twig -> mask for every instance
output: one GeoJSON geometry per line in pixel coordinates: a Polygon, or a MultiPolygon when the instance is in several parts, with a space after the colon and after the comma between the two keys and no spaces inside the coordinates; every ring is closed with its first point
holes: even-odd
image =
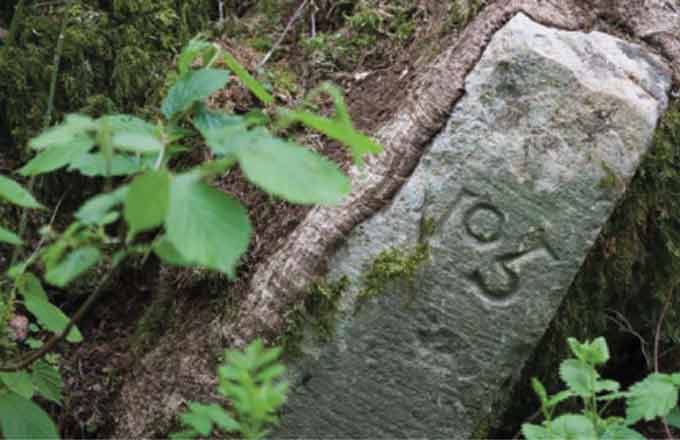
{"type": "MultiPolygon", "coordinates": [[[[657,374],[659,371],[659,355],[660,337],[664,320],[665,320],[666,315],[673,297],[673,289],[671,288],[668,294],[666,299],[660,316],[657,324],[654,342],[654,369],[657,374]]],[[[662,422],[666,436],[667,440],[672,440],[673,438],[670,428],[668,424],[664,419],[662,422]]]]}
{"type": "Polygon", "coordinates": [[[0,368],[0,372],[15,372],[30,366],[34,362],[38,360],[53,349],[60,341],[62,341],[84,316],[99,297],[103,291],[103,288],[109,280],[114,272],[117,266],[113,266],[100,282],[92,293],[73,316],[67,325],[61,333],[53,335],[40,349],[28,354],[14,364],[9,366],[4,365],[0,368]]]}
{"type": "Polygon", "coordinates": [[[611,309],[607,310],[611,315],[605,318],[612,321],[619,326],[619,330],[630,334],[636,337],[640,342],[641,351],[646,362],[648,370],[654,366],[651,358],[646,348],[647,342],[643,336],[635,330],[630,322],[626,318],[623,314],[618,311],[611,309]]]}
{"type": "Polygon", "coordinates": [[[280,46],[290,30],[302,13],[310,0],[304,0],[298,8],[287,24],[279,38],[262,60],[258,65],[258,69],[262,68],[266,64],[273,54],[280,46]]]}

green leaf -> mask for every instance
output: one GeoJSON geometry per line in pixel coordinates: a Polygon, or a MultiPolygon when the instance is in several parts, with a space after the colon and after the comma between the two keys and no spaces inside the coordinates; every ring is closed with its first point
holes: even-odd
{"type": "Polygon", "coordinates": [[[12,232],[0,226],[0,242],[18,246],[22,244],[23,242],[19,236],[12,232]]]}
{"type": "Polygon", "coordinates": [[[48,297],[40,281],[33,273],[27,272],[22,275],[17,281],[17,286],[20,294],[23,296],[25,300],[35,300],[49,302],[48,297]]]}
{"type": "Polygon", "coordinates": [[[213,423],[226,432],[231,432],[239,429],[239,423],[234,420],[223,408],[215,404],[206,405],[193,402],[188,403],[189,412],[181,415],[180,418],[183,424],[187,425],[194,429],[203,436],[208,436],[212,431],[213,423]]]}
{"type": "Polygon", "coordinates": [[[649,421],[659,417],[664,417],[669,414],[672,409],[676,407],[678,398],[678,391],[672,380],[671,376],[665,374],[653,373],[648,376],[643,380],[630,387],[627,400],[626,423],[630,425],[642,420],[649,421]]]}
{"type": "Polygon", "coordinates": [[[157,130],[157,127],[140,118],[131,115],[121,114],[116,115],[109,115],[101,117],[98,121],[99,127],[107,127],[113,134],[118,133],[156,134],[157,130]]]}
{"type": "Polygon", "coordinates": [[[600,438],[600,440],[646,440],[646,438],[636,431],[625,426],[619,424],[615,424],[608,427],[607,428],[600,438]]]}
{"type": "Polygon", "coordinates": [[[183,257],[164,235],[161,239],[156,241],[153,246],[153,250],[160,259],[166,263],[178,266],[187,267],[193,266],[194,264],[183,257]]]}
{"type": "Polygon", "coordinates": [[[86,135],[86,131],[93,131],[97,129],[97,126],[91,118],[83,115],[71,114],[66,116],[64,123],[48,129],[37,137],[31,140],[29,144],[31,148],[40,150],[55,147],[66,147],[71,144],[79,137],[86,135]]]}
{"type": "Polygon", "coordinates": [[[157,154],[161,152],[163,148],[163,143],[152,134],[146,133],[121,132],[113,135],[112,143],[118,150],[135,153],[144,154],[157,154]]]}
{"type": "Polygon", "coordinates": [[[147,230],[152,229],[162,224],[167,214],[170,197],[169,191],[170,189],[171,175],[166,171],[161,170],[157,171],[152,171],[136,177],[131,184],[125,200],[124,211],[124,216],[129,226],[132,234],[147,230]]]}
{"type": "Polygon", "coordinates": [[[552,435],[563,440],[576,440],[597,439],[597,432],[590,419],[582,415],[567,414],[559,417],[550,423],[550,431],[552,435]]]}
{"type": "Polygon", "coordinates": [[[38,393],[49,400],[61,405],[62,397],[63,383],[59,371],[53,366],[43,360],[38,360],[33,364],[31,376],[33,383],[38,393]]]}
{"type": "Polygon", "coordinates": [[[84,224],[100,224],[110,212],[113,207],[123,202],[128,192],[129,188],[126,184],[112,192],[104,194],[101,194],[89,199],[81,206],[75,214],[75,217],[84,224]]]}
{"type": "Polygon", "coordinates": [[[275,138],[268,134],[264,128],[253,130],[253,134],[245,144],[240,145],[236,152],[241,168],[248,179],[267,192],[277,195],[295,203],[332,205],[339,204],[344,197],[349,194],[351,187],[349,180],[336,165],[313,151],[275,138]]]}
{"type": "Polygon", "coordinates": [[[564,390],[552,396],[549,399],[546,403],[546,406],[550,408],[555,406],[564,401],[576,395],[573,391],[569,390],[564,390]]]}
{"type": "Polygon", "coordinates": [[[0,381],[11,391],[27,399],[31,399],[33,395],[33,384],[31,380],[31,376],[25,370],[15,372],[0,372],[0,381]]]}
{"type": "Polygon", "coordinates": [[[170,207],[165,222],[168,239],[184,258],[200,265],[221,271],[231,276],[235,276],[235,267],[239,258],[247,249],[251,228],[246,210],[237,200],[201,182],[195,174],[187,174],[175,178],[171,185],[170,207]]]}
{"type": "Polygon", "coordinates": [[[595,387],[595,392],[597,393],[605,391],[615,392],[620,389],[620,385],[617,381],[609,380],[597,380],[594,385],[595,387]]]}
{"type": "Polygon", "coordinates": [[[176,440],[193,439],[199,436],[200,434],[194,430],[189,429],[191,430],[186,430],[174,433],[171,433],[169,437],[170,440],[176,440]]]}
{"type": "Polygon", "coordinates": [[[538,396],[542,406],[546,406],[548,401],[548,395],[546,390],[540,380],[535,377],[531,379],[531,385],[534,391],[538,396]]]}
{"type": "Polygon", "coordinates": [[[207,145],[217,154],[224,155],[232,153],[239,146],[238,139],[247,134],[248,125],[246,121],[243,117],[224,113],[211,111],[201,105],[192,119],[193,123],[206,140],[207,145]]]}
{"type": "Polygon", "coordinates": [[[265,104],[271,104],[274,100],[273,96],[268,93],[262,84],[253,77],[249,73],[230,53],[226,52],[224,55],[224,62],[229,68],[259,100],[265,104]]]}
{"type": "Polygon", "coordinates": [[[581,343],[574,338],[568,338],[567,341],[573,354],[579,359],[591,365],[601,365],[607,362],[610,357],[609,350],[605,338],[599,337],[592,342],[588,341],[584,343],[581,343]]]}
{"type": "Polygon", "coordinates": [[[666,417],[665,420],[668,424],[676,428],[680,429],[680,409],[676,406],[675,406],[666,417]]]}
{"type": "Polygon", "coordinates": [[[37,202],[30,192],[14,181],[4,176],[0,175],[0,199],[4,199],[16,205],[28,208],[42,208],[41,204],[37,202]]]}
{"type": "MultiPolygon", "coordinates": [[[[179,73],[182,75],[189,71],[193,62],[205,52],[213,48],[213,45],[200,36],[197,36],[190,40],[182,50],[178,58],[177,65],[179,73]]],[[[210,60],[204,60],[204,62],[208,62],[210,60]]]]}
{"type": "Polygon", "coordinates": [[[5,394],[0,395],[0,426],[4,438],[9,439],[58,439],[59,435],[54,424],[44,410],[32,401],[21,396],[15,393],[10,392],[5,394]]]}
{"type": "Polygon", "coordinates": [[[45,280],[51,284],[60,287],[64,287],[83,273],[98,263],[101,257],[101,252],[95,247],[89,246],[75,250],[65,257],[57,266],[50,269],[45,276],[45,280]]]}
{"type": "Polygon", "coordinates": [[[599,378],[599,374],[589,365],[582,360],[574,359],[567,359],[561,363],[559,373],[561,378],[569,388],[573,392],[582,397],[587,397],[595,394],[595,381],[599,378]]]}
{"type": "MultiPolygon", "coordinates": [[[[59,308],[48,302],[34,298],[30,298],[25,301],[26,308],[36,317],[43,327],[52,332],[58,334],[64,331],[70,320],[59,308]]],[[[67,342],[78,343],[83,340],[81,333],[75,326],[69,332],[66,338],[67,342]]]]}
{"type": "Polygon", "coordinates": [[[139,157],[135,156],[117,154],[112,157],[109,165],[105,157],[100,153],[92,153],[83,155],[71,162],[69,166],[69,171],[77,170],[82,174],[89,177],[102,176],[125,176],[135,174],[145,169],[151,169],[156,158],[149,156],[143,156],[139,157]],[[110,170],[106,169],[110,166],[110,170]]]}
{"type": "Polygon", "coordinates": [[[229,80],[229,73],[223,70],[205,69],[194,71],[190,71],[181,76],[179,80],[172,86],[162,104],[161,111],[166,118],[169,119],[178,114],[190,108],[193,103],[198,101],[202,101],[216,91],[224,87],[229,80]]]}
{"type": "Polygon", "coordinates": [[[59,169],[77,160],[87,153],[94,147],[95,143],[91,137],[85,135],[81,135],[74,138],[72,143],[53,147],[40,152],[23,167],[18,171],[20,175],[29,176],[43,174],[59,169]]]}

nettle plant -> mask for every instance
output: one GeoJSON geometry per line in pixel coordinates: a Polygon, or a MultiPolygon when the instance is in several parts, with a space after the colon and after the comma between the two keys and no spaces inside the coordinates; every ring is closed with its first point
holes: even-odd
{"type": "MultiPolygon", "coordinates": [[[[58,438],[58,432],[46,413],[32,400],[35,394],[60,404],[62,383],[52,350],[63,339],[75,344],[83,340],[76,324],[96,300],[110,275],[127,257],[155,254],[167,264],[208,268],[234,277],[240,256],[245,252],[252,232],[247,212],[239,201],[210,185],[238,164],[248,180],[272,195],[300,204],[338,204],[350,191],[350,180],[336,165],[313,151],[273,134],[273,130],[299,123],[349,147],[358,166],[365,155],[381,152],[380,146],[353,128],[340,90],[325,84],[310,94],[310,99],[323,92],[334,99],[335,116],[331,119],[308,111],[277,107],[271,94],[229,54],[198,36],[188,43],[177,59],[177,69],[168,75],[172,85],[163,101],[160,118],[152,123],[130,115],[107,115],[97,119],[77,114],[67,115],[61,124],[50,128],[29,142],[37,154],[17,172],[30,178],[64,168],[94,177],[105,177],[110,190],[86,201],[75,213],[75,221],[59,233],[49,225],[41,229],[41,240],[23,261],[13,257],[10,269],[0,278],[0,325],[3,329],[5,361],[0,367],[0,427],[5,438],[58,438]],[[230,82],[233,73],[266,107],[241,116],[209,109],[203,101],[230,82]],[[63,289],[87,272],[96,269],[102,281],[70,319],[51,302],[43,283],[63,289]],[[212,158],[181,172],[173,172],[168,163],[197,144],[208,146],[212,158]]],[[[247,376],[275,359],[277,351],[267,351],[257,344],[241,358],[234,354],[228,356],[236,368],[219,370],[223,378],[234,379],[251,392],[267,393],[267,378],[274,380],[280,366],[260,372],[254,383],[247,376]]],[[[45,209],[28,190],[7,177],[0,176],[0,200],[28,209],[45,209]]],[[[24,255],[21,234],[0,227],[0,241],[15,247],[14,256],[24,255]]],[[[239,428],[244,434],[261,432],[262,425],[239,419],[239,428]]],[[[222,383],[222,390],[227,397],[242,398],[243,393],[222,383]]],[[[193,406],[193,413],[211,412],[211,407],[193,406]]],[[[273,408],[280,400],[279,396],[267,403],[273,408]]],[[[256,406],[252,418],[262,416],[256,406]]],[[[199,423],[195,432],[205,432],[199,423]]],[[[276,397],[283,388],[275,387],[276,397]]]]}
{"type": "Polygon", "coordinates": [[[256,340],[243,351],[226,351],[224,364],[218,368],[219,385],[217,390],[231,402],[232,410],[228,411],[216,404],[203,404],[189,401],[187,411],[180,415],[180,423],[188,429],[171,435],[172,439],[207,437],[222,432],[239,433],[244,439],[262,439],[268,434],[267,427],[278,424],[277,411],[284,403],[289,384],[280,378],[285,374],[285,366],[278,361],[282,351],[279,347],[266,349],[260,340],[256,340]]]}
{"type": "Polygon", "coordinates": [[[550,397],[539,380],[532,378],[532,385],[541,402],[541,412],[545,420],[541,425],[526,423],[522,425],[522,434],[529,440],[564,439],[594,439],[611,440],[620,439],[633,440],[646,438],[632,428],[638,422],[659,419],[668,425],[680,428],[680,410],[678,406],[678,389],[680,385],[680,373],[671,374],[653,373],[641,381],[631,386],[628,391],[622,391],[618,381],[602,379],[596,368],[606,363],[610,359],[609,350],[605,339],[600,337],[592,341],[580,342],[573,338],[567,339],[571,352],[576,357],[564,360],[560,366],[559,375],[568,388],[550,397]],[[580,399],[584,408],[581,413],[568,413],[555,417],[555,412],[559,404],[571,398],[580,399]],[[604,415],[609,405],[620,399],[625,399],[625,417],[604,415]]]}

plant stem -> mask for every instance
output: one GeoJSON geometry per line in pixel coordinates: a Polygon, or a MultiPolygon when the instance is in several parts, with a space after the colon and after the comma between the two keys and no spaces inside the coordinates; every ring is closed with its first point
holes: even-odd
{"type": "Polygon", "coordinates": [[[0,367],[0,372],[15,372],[27,368],[33,363],[41,358],[53,349],[58,343],[64,339],[83,317],[97,300],[103,291],[104,287],[111,277],[117,266],[114,265],[100,282],[92,293],[73,316],[67,325],[61,333],[53,335],[40,349],[30,353],[17,361],[14,365],[4,365],[0,367]]]}

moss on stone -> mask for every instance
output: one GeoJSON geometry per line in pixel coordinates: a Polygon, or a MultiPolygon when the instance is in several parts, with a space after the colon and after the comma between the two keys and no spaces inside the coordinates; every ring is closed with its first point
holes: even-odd
{"type": "Polygon", "coordinates": [[[295,358],[301,354],[301,344],[308,330],[318,342],[329,342],[334,335],[336,320],[340,298],[350,282],[347,277],[343,277],[337,281],[331,282],[323,280],[315,283],[304,301],[287,313],[286,318],[286,332],[277,339],[276,345],[282,345],[286,357],[295,358]]]}
{"type": "Polygon", "coordinates": [[[429,259],[429,247],[425,244],[420,243],[413,250],[407,250],[396,248],[389,249],[380,253],[363,276],[364,287],[357,297],[357,302],[358,306],[369,299],[381,294],[389,283],[399,280],[408,283],[412,283],[415,277],[418,267],[423,263],[429,259]]]}
{"type": "MultiPolygon", "coordinates": [[[[669,294],[675,294],[680,282],[680,176],[680,101],[675,100],[656,131],[653,149],[641,166],[624,199],[617,208],[585,261],[556,317],[521,373],[521,379],[514,387],[505,390],[506,399],[498,403],[496,413],[503,413],[490,435],[501,437],[514,434],[519,428],[519,424],[539,407],[530,385],[530,377],[538,377],[552,394],[562,388],[557,372],[559,363],[568,356],[567,337],[574,337],[581,340],[605,336],[609,342],[612,354],[604,375],[621,381],[625,387],[649,373],[646,357],[650,358],[652,342],[662,305],[669,294]],[[647,342],[645,347],[629,330],[634,331],[647,342]]],[[[678,340],[680,324],[680,301],[674,298],[665,322],[662,341],[667,347],[678,340]]],[[[669,356],[660,362],[664,370],[680,371],[680,362],[669,356]]]]}

